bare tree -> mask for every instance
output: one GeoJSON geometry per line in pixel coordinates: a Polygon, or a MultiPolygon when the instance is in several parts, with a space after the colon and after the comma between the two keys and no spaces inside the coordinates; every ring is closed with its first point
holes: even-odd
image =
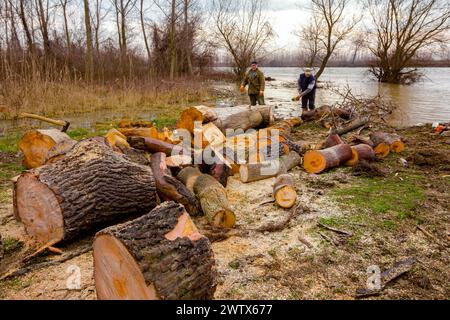
{"type": "Polygon", "coordinates": [[[317,38],[318,42],[318,47],[317,51],[322,54],[320,56],[321,64],[319,69],[316,74],[316,78],[319,79],[326,67],[330,59],[333,55],[340,44],[348,37],[355,27],[361,20],[361,16],[357,15],[350,15],[349,10],[350,0],[311,0],[311,11],[313,18],[317,27],[312,30],[315,34],[312,39],[317,38]]]}
{"type": "Polygon", "coordinates": [[[377,59],[377,64],[370,70],[380,82],[397,83],[403,83],[417,80],[420,75],[415,68],[407,70],[419,50],[428,48],[435,44],[443,42],[449,39],[447,32],[450,28],[450,4],[448,0],[365,0],[372,19],[374,44],[368,47],[377,59]]]}
{"type": "Polygon", "coordinates": [[[213,21],[216,25],[216,36],[228,52],[233,58],[235,74],[241,79],[244,75],[252,59],[263,56],[265,53],[266,46],[274,36],[274,32],[272,27],[264,12],[267,7],[267,0],[249,0],[245,1],[233,0],[214,0],[212,10],[213,21]]]}
{"type": "Polygon", "coordinates": [[[110,8],[106,9],[104,8],[103,4],[103,0],[95,0],[94,6],[94,10],[91,10],[91,15],[92,27],[94,35],[94,40],[96,52],[98,56],[100,52],[100,34],[101,26],[103,21],[108,15],[110,11],[110,8]]]}
{"type": "Polygon", "coordinates": [[[301,27],[295,34],[300,40],[300,44],[301,52],[304,56],[305,60],[304,62],[308,67],[312,67],[322,57],[325,52],[325,49],[321,42],[323,30],[325,30],[323,18],[314,14],[312,17],[312,21],[301,27]]]}
{"type": "Polygon", "coordinates": [[[41,34],[43,42],[44,52],[46,58],[48,59],[51,55],[51,45],[49,27],[49,15],[50,5],[49,1],[41,0],[35,0],[35,8],[39,23],[39,30],[41,34]]]}
{"type": "Polygon", "coordinates": [[[118,32],[119,40],[119,46],[121,50],[123,57],[126,57],[128,49],[128,19],[131,12],[136,6],[137,0],[111,0],[115,10],[116,20],[116,24],[118,32]]]}
{"type": "Polygon", "coordinates": [[[140,5],[139,9],[140,15],[140,19],[141,27],[143,35],[144,42],[147,54],[148,60],[150,63],[151,59],[151,49],[147,33],[147,29],[146,25],[147,25],[145,18],[146,13],[146,9],[144,5],[144,0],[140,0],[140,5]]]}
{"type": "Polygon", "coordinates": [[[87,49],[86,66],[86,74],[89,81],[93,81],[94,75],[94,68],[93,45],[93,40],[91,24],[91,18],[89,4],[88,0],[84,0],[84,12],[85,20],[86,42],[87,49]]]}
{"type": "Polygon", "coordinates": [[[72,42],[71,40],[69,27],[68,20],[68,16],[67,9],[69,2],[69,0],[59,0],[62,10],[63,14],[64,26],[64,30],[66,41],[66,43],[69,55],[71,54],[72,48],[72,42]]]}

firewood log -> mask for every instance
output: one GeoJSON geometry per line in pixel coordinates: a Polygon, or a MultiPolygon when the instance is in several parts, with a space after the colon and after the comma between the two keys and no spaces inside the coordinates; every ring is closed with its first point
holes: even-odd
{"type": "Polygon", "coordinates": [[[187,188],[194,192],[200,202],[201,208],[209,222],[212,226],[224,228],[230,228],[234,227],[236,220],[235,215],[229,204],[225,188],[213,177],[206,174],[202,174],[198,168],[189,167],[182,170],[177,177],[187,188]]]}
{"type": "Polygon", "coordinates": [[[262,163],[256,163],[244,164],[240,166],[240,178],[243,183],[248,183],[271,178],[279,175],[284,174],[301,164],[301,158],[299,154],[293,151],[288,154],[283,156],[278,160],[267,161],[262,163]]]}
{"type": "Polygon", "coordinates": [[[127,137],[121,133],[121,132],[116,129],[110,129],[105,136],[107,142],[111,147],[116,148],[129,148],[130,146],[128,142],[127,141],[127,137]]]}
{"type": "Polygon", "coordinates": [[[179,155],[175,156],[171,156],[166,158],[166,163],[167,167],[172,168],[183,168],[189,166],[191,166],[193,161],[192,157],[187,155],[179,155]]]}
{"type": "Polygon", "coordinates": [[[289,174],[283,174],[277,177],[274,185],[273,194],[276,204],[283,208],[288,209],[292,208],[295,204],[297,200],[297,193],[295,189],[295,185],[293,176],[289,174]]]}
{"type": "Polygon", "coordinates": [[[328,169],[340,166],[344,164],[348,161],[352,159],[353,153],[352,148],[347,144],[340,144],[328,149],[320,150],[309,151],[305,154],[304,159],[304,169],[309,173],[315,173],[315,174],[323,172],[328,169]]]}
{"type": "Polygon", "coordinates": [[[390,147],[390,150],[396,153],[400,153],[404,151],[405,149],[405,145],[402,140],[402,139],[399,135],[395,134],[391,134],[382,132],[375,132],[370,135],[371,139],[376,146],[377,146],[382,143],[384,143],[390,147]]]}
{"type": "Polygon", "coordinates": [[[14,198],[15,211],[25,227],[27,234],[39,242],[46,243],[52,241],[71,240],[84,232],[115,221],[148,212],[157,205],[157,197],[154,177],[151,168],[132,163],[123,155],[113,151],[106,143],[105,139],[102,141],[97,138],[84,140],[76,145],[60,161],[23,173],[14,184],[14,198]]]}
{"type": "Polygon", "coordinates": [[[213,299],[217,281],[217,274],[213,252],[209,240],[200,234],[182,205],[171,202],[166,202],[156,208],[149,213],[135,220],[100,231],[96,236],[93,246],[94,268],[94,277],[97,296],[99,300],[198,300],[213,299]]]}
{"type": "Polygon", "coordinates": [[[33,169],[43,165],[51,158],[53,158],[70,150],[76,143],[76,141],[72,140],[68,135],[56,129],[51,129],[47,130],[33,130],[29,131],[23,136],[19,142],[19,147],[23,154],[24,155],[23,164],[27,169],[33,169]],[[50,150],[52,150],[50,156],[49,154],[50,150]]]}
{"type": "Polygon", "coordinates": [[[329,135],[327,139],[322,145],[322,149],[325,149],[333,147],[340,144],[345,144],[345,143],[339,135],[333,134],[331,135],[329,135]]]}
{"type": "Polygon", "coordinates": [[[163,153],[156,153],[151,156],[151,166],[156,183],[157,192],[161,200],[166,201],[174,201],[183,205],[191,216],[199,215],[200,211],[198,202],[195,196],[184,184],[174,177],[172,175],[166,164],[166,155],[163,153]]]}
{"type": "Polygon", "coordinates": [[[193,134],[195,126],[195,122],[199,122],[205,124],[212,122],[225,134],[227,129],[232,129],[234,130],[241,129],[245,131],[251,128],[267,127],[272,123],[274,118],[272,108],[269,106],[241,106],[226,108],[210,108],[202,106],[187,109],[181,114],[179,122],[177,124],[177,128],[187,130],[193,134]]]}
{"type": "Polygon", "coordinates": [[[152,153],[156,153],[161,152],[165,153],[167,156],[182,155],[190,155],[191,151],[186,149],[179,145],[176,145],[159,140],[153,138],[141,137],[135,136],[137,137],[128,137],[127,142],[134,148],[152,153]]]}
{"type": "Polygon", "coordinates": [[[343,127],[339,128],[333,128],[331,131],[332,134],[343,135],[366,125],[369,123],[370,119],[369,117],[360,117],[362,118],[357,118],[351,121],[343,127]]]}
{"type": "Polygon", "coordinates": [[[376,156],[374,151],[373,148],[368,145],[364,144],[360,144],[358,145],[350,147],[352,148],[352,157],[348,162],[347,160],[346,165],[351,166],[355,166],[360,161],[364,160],[369,162],[375,160],[376,156]]]}
{"type": "Polygon", "coordinates": [[[120,128],[119,130],[124,136],[129,137],[138,137],[151,138],[169,143],[174,144],[178,144],[180,141],[174,138],[173,132],[172,132],[167,128],[163,128],[163,132],[159,132],[156,128],[152,127],[150,128],[120,128]]]}

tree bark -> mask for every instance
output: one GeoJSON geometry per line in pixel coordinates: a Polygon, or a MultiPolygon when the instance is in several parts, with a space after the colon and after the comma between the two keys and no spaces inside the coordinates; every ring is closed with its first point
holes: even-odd
{"type": "Polygon", "coordinates": [[[130,222],[112,227],[97,233],[94,243],[94,274],[97,296],[101,300],[200,300],[213,299],[217,281],[217,274],[214,257],[210,241],[198,232],[196,227],[182,206],[173,202],[166,202],[156,208],[148,214],[130,222]]]}
{"type": "Polygon", "coordinates": [[[86,43],[87,48],[86,67],[86,78],[90,81],[92,82],[94,78],[94,59],[93,44],[93,40],[91,22],[91,18],[89,4],[88,0],[84,0],[84,9],[85,21],[86,43]]]}
{"type": "Polygon", "coordinates": [[[236,218],[234,213],[229,204],[227,194],[225,188],[213,177],[209,175],[203,174],[196,168],[186,168],[179,173],[177,177],[189,189],[194,192],[194,193],[200,201],[200,204],[203,212],[212,226],[223,228],[233,228],[235,224],[236,218]]]}
{"type": "Polygon", "coordinates": [[[191,150],[185,150],[182,146],[176,145],[152,138],[142,137],[128,137],[128,141],[130,145],[134,148],[146,151],[153,153],[163,152],[169,157],[177,155],[191,155],[191,150]]]}
{"type": "Polygon", "coordinates": [[[352,159],[349,160],[346,164],[346,165],[351,166],[355,166],[360,161],[364,160],[370,162],[375,160],[376,158],[375,152],[372,147],[366,144],[360,144],[358,145],[350,147],[352,148],[352,159]]]}
{"type": "Polygon", "coordinates": [[[340,128],[334,128],[331,130],[332,134],[343,135],[359,128],[364,126],[369,123],[370,119],[367,117],[361,117],[363,118],[358,118],[353,120],[348,124],[344,127],[340,128]]]}
{"type": "Polygon", "coordinates": [[[159,197],[164,201],[174,201],[183,205],[191,216],[196,216],[200,214],[199,204],[194,194],[181,182],[172,176],[172,175],[166,164],[166,155],[163,153],[157,153],[152,155],[151,160],[151,166],[154,176],[159,197]]]}
{"type": "Polygon", "coordinates": [[[344,164],[348,161],[352,159],[353,152],[350,146],[346,144],[340,144],[328,149],[316,151],[309,151],[305,154],[304,159],[304,169],[309,173],[313,173],[317,174],[329,169],[340,166],[344,164]]]}
{"type": "Polygon", "coordinates": [[[239,170],[241,181],[244,183],[248,183],[271,178],[286,173],[301,164],[301,158],[299,154],[292,151],[288,154],[283,156],[278,160],[274,160],[260,163],[246,164],[240,166],[240,172],[239,170]]]}
{"type": "Polygon", "coordinates": [[[124,156],[113,151],[106,143],[105,139],[97,139],[85,140],[79,143],[59,161],[22,174],[15,184],[15,210],[23,223],[28,234],[38,242],[47,243],[51,241],[72,240],[82,233],[130,216],[144,214],[154,208],[157,204],[157,197],[154,177],[151,169],[131,162],[124,156]]]}

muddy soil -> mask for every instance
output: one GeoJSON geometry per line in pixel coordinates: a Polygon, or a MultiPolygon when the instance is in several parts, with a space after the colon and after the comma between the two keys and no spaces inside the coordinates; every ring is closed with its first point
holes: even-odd
{"type": "MultiPolygon", "coordinates": [[[[450,205],[449,201],[450,173],[450,140],[432,134],[430,126],[396,130],[406,139],[407,149],[403,155],[392,155],[377,165],[385,170],[386,177],[368,177],[357,173],[351,168],[339,168],[320,175],[309,175],[300,168],[292,170],[299,197],[292,220],[279,232],[258,232],[259,227],[285,219],[292,212],[278,208],[271,202],[273,179],[243,185],[237,176],[231,178],[227,187],[228,195],[237,215],[237,228],[225,236],[216,237],[210,233],[220,278],[215,299],[355,299],[356,288],[365,288],[368,279],[367,268],[374,265],[386,270],[396,262],[413,256],[419,260],[411,271],[390,283],[380,295],[367,299],[448,299],[450,295],[449,245],[450,241],[450,205]],[[378,201],[385,196],[372,190],[381,183],[386,185],[386,203],[378,201]],[[353,234],[346,236],[322,227],[318,223],[353,234]],[[398,193],[406,192],[410,198],[397,198],[395,192],[398,183],[398,193]],[[365,191],[361,194],[354,192],[359,188],[365,191]]],[[[92,252],[88,252],[64,262],[42,268],[42,263],[58,260],[92,241],[92,234],[81,241],[59,247],[64,251],[62,256],[49,254],[38,257],[27,274],[0,281],[0,298],[5,299],[96,299],[93,279],[92,252]],[[66,288],[75,270],[81,274],[81,286],[74,291],[66,288]]],[[[32,245],[28,241],[22,225],[13,219],[10,184],[4,183],[4,192],[0,204],[0,233],[6,246],[5,255],[0,264],[0,274],[12,270],[20,259],[30,252],[32,245]]],[[[328,133],[317,124],[306,124],[297,128],[294,134],[295,139],[320,142],[328,133]]],[[[2,163],[18,164],[20,160],[15,155],[1,154],[2,163]]],[[[195,221],[203,229],[204,220],[200,218],[195,221]]]]}

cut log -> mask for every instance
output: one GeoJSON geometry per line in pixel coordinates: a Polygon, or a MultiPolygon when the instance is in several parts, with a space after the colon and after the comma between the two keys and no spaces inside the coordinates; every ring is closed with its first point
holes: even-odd
{"type": "Polygon", "coordinates": [[[198,202],[194,194],[181,182],[174,177],[172,175],[166,164],[166,155],[163,153],[156,153],[151,156],[151,166],[154,176],[156,182],[157,192],[160,198],[164,201],[174,201],[183,205],[189,213],[193,216],[199,215],[200,211],[198,202]]]}
{"type": "Polygon", "coordinates": [[[338,117],[345,120],[349,120],[351,116],[351,112],[347,110],[340,108],[335,107],[331,107],[327,105],[325,105],[310,111],[303,111],[301,119],[308,122],[311,121],[321,120],[323,119],[331,116],[338,117]]]}
{"type": "Polygon", "coordinates": [[[369,162],[375,160],[376,156],[374,151],[373,148],[368,145],[364,144],[359,144],[361,145],[352,146],[352,159],[349,160],[346,164],[346,165],[350,166],[354,166],[360,161],[364,160],[369,162]]]}
{"type": "Polygon", "coordinates": [[[173,144],[177,144],[181,141],[174,139],[173,131],[172,133],[168,128],[163,128],[163,132],[159,132],[156,128],[153,127],[149,128],[122,128],[118,130],[126,137],[138,137],[151,138],[169,143],[173,144]]]}
{"type": "Polygon", "coordinates": [[[106,229],[97,233],[93,246],[94,268],[94,277],[97,296],[99,300],[198,300],[213,299],[217,281],[217,274],[214,257],[210,241],[199,233],[195,225],[182,206],[173,202],[166,202],[147,214],[133,221],[106,229]]]}
{"type": "Polygon", "coordinates": [[[181,145],[176,145],[159,140],[153,138],[133,136],[134,137],[128,137],[128,143],[134,148],[152,153],[156,153],[160,152],[164,153],[168,156],[183,155],[190,155],[192,151],[184,149],[181,145]]]}
{"type": "Polygon", "coordinates": [[[153,123],[151,121],[143,120],[136,120],[124,119],[119,122],[119,128],[149,128],[153,127],[153,123]]]}
{"type": "Polygon", "coordinates": [[[305,154],[304,159],[304,169],[309,173],[313,173],[317,174],[329,169],[340,166],[344,164],[348,161],[352,159],[353,153],[351,147],[347,144],[342,144],[323,150],[309,151],[305,154]]]}
{"type": "Polygon", "coordinates": [[[227,187],[228,179],[232,174],[232,168],[231,168],[225,164],[215,164],[211,166],[210,166],[208,174],[209,174],[217,180],[222,186],[227,187]]]}
{"type": "Polygon", "coordinates": [[[374,147],[374,143],[369,139],[371,138],[361,136],[359,135],[352,135],[347,138],[348,143],[353,145],[364,144],[368,145],[373,148],[374,147]]]}
{"type": "Polygon", "coordinates": [[[301,164],[301,158],[299,154],[293,151],[288,154],[283,156],[278,160],[267,161],[262,163],[257,163],[245,164],[240,166],[240,178],[243,183],[248,183],[271,178],[286,173],[301,164]]]}
{"type": "Polygon", "coordinates": [[[351,121],[343,127],[341,128],[334,128],[331,130],[331,134],[343,135],[366,125],[369,123],[370,119],[369,117],[363,117],[361,118],[357,118],[351,121]]]}
{"type": "Polygon", "coordinates": [[[297,200],[297,193],[295,189],[295,185],[293,176],[289,174],[285,174],[278,176],[275,182],[273,192],[273,194],[276,204],[285,209],[289,209],[293,207],[297,200]]]}
{"type": "Polygon", "coordinates": [[[195,122],[199,122],[205,124],[212,122],[225,134],[227,129],[232,129],[234,130],[241,129],[245,131],[251,128],[259,128],[269,126],[273,121],[274,117],[272,109],[270,106],[240,106],[225,108],[210,108],[201,106],[188,109],[183,112],[177,125],[177,128],[187,130],[193,134],[195,126],[195,122]]]}
{"type": "Polygon", "coordinates": [[[375,132],[370,135],[371,139],[376,146],[380,145],[380,144],[384,143],[390,147],[390,150],[396,153],[400,153],[404,151],[405,149],[405,145],[402,140],[402,139],[399,135],[395,134],[391,134],[382,132],[375,132]]]}
{"type": "Polygon", "coordinates": [[[128,142],[127,141],[127,137],[120,132],[116,129],[112,129],[108,131],[108,132],[105,136],[105,138],[108,144],[113,148],[120,148],[118,149],[125,148],[130,148],[130,146],[128,142]]]}
{"type": "Polygon", "coordinates": [[[72,148],[77,143],[68,136],[68,135],[56,129],[50,129],[48,130],[33,130],[26,133],[19,142],[19,147],[24,156],[23,165],[28,169],[33,169],[44,165],[48,159],[59,156],[61,154],[63,154],[72,148]],[[49,154],[51,149],[53,151],[49,154]]]}
{"type": "Polygon", "coordinates": [[[345,144],[345,143],[340,136],[336,134],[333,134],[328,136],[327,140],[323,143],[322,148],[325,149],[333,147],[340,144],[345,144]]]}
{"type": "Polygon", "coordinates": [[[209,175],[203,174],[196,168],[186,168],[180,172],[177,178],[185,184],[189,188],[193,188],[194,193],[200,201],[200,204],[203,212],[211,225],[215,227],[228,228],[233,228],[236,221],[235,215],[229,204],[225,188],[213,177],[209,175]]]}
{"type": "Polygon", "coordinates": [[[71,240],[82,233],[131,216],[145,214],[157,205],[157,197],[154,177],[151,168],[139,165],[130,161],[123,155],[114,151],[109,147],[104,139],[88,139],[79,143],[61,160],[53,164],[43,166],[37,169],[23,173],[17,180],[14,186],[15,204],[15,211],[25,226],[26,232],[39,243],[47,243],[52,241],[71,240]]]}
{"type": "Polygon", "coordinates": [[[192,164],[193,160],[191,156],[183,155],[180,155],[176,156],[166,157],[166,165],[170,168],[181,168],[189,166],[193,165],[192,164]]]}

